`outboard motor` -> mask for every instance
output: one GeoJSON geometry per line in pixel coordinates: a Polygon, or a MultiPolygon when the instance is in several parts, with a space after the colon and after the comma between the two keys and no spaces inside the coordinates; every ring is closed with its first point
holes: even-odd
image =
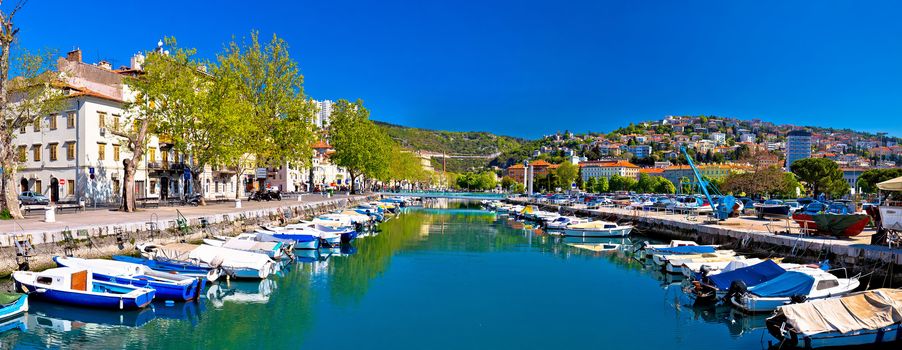
{"type": "Polygon", "coordinates": [[[731,282],[731,283],[724,298],[728,300],[736,296],[747,294],[748,290],[747,286],[744,281],[739,280],[735,280],[731,282]]]}
{"type": "MultiPolygon", "coordinates": [[[[711,272],[711,268],[707,265],[702,265],[700,268],[700,275],[703,277],[707,277],[707,275],[711,272]]],[[[740,280],[739,282],[741,282],[740,280]]]]}

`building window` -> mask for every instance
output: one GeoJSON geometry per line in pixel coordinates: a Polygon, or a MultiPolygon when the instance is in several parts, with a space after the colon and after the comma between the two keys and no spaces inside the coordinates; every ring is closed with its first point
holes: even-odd
{"type": "Polygon", "coordinates": [[[120,183],[118,179],[113,179],[112,182],[112,189],[113,194],[117,194],[120,193],[120,183]]]}
{"type": "Polygon", "coordinates": [[[76,147],[76,143],[74,142],[70,142],[66,144],[67,152],[67,159],[69,160],[73,160],[75,159],[76,147]]]}
{"type": "Polygon", "coordinates": [[[104,143],[98,143],[98,160],[105,160],[105,148],[106,144],[104,143]]]}
{"type": "Polygon", "coordinates": [[[33,146],[33,160],[37,162],[40,161],[41,161],[41,153],[42,153],[40,144],[36,144],[34,145],[33,146]]]}
{"type": "Polygon", "coordinates": [[[106,128],[106,113],[102,112],[98,112],[98,123],[99,128],[106,128]]]}
{"type": "Polygon", "coordinates": [[[67,180],[67,192],[70,196],[75,194],[75,181],[73,180],[67,180]]]}
{"type": "Polygon", "coordinates": [[[27,126],[23,125],[19,128],[19,133],[22,134],[24,134],[26,131],[26,127],[27,126]]]}
{"type": "Polygon", "coordinates": [[[56,143],[51,143],[48,145],[49,151],[49,155],[50,161],[56,161],[58,158],[57,152],[57,148],[58,144],[56,143]]]}
{"type": "Polygon", "coordinates": [[[49,127],[52,131],[53,130],[57,129],[57,122],[58,116],[56,115],[50,115],[49,118],[49,127]]]}
{"type": "Polygon", "coordinates": [[[37,193],[42,193],[42,181],[40,180],[36,180],[34,183],[34,191],[37,193]]]}
{"type": "Polygon", "coordinates": [[[156,194],[156,187],[157,183],[155,180],[151,180],[150,183],[149,193],[152,194],[156,194]]]}
{"type": "Polygon", "coordinates": [[[113,147],[113,160],[116,161],[120,161],[120,145],[116,144],[114,144],[113,147]]]}
{"type": "Polygon", "coordinates": [[[39,118],[35,118],[33,122],[33,131],[38,132],[41,130],[41,119],[43,118],[37,117],[39,118]]]}
{"type": "Polygon", "coordinates": [[[18,148],[18,157],[20,162],[24,162],[27,161],[26,146],[22,145],[21,144],[18,148]]]}
{"type": "Polygon", "coordinates": [[[113,116],[112,114],[113,120],[113,130],[119,130],[120,126],[120,115],[118,115],[114,114],[113,116]]]}
{"type": "Polygon", "coordinates": [[[149,162],[153,163],[156,162],[157,159],[156,152],[157,149],[155,147],[152,147],[148,148],[148,156],[149,162]]]}
{"type": "Polygon", "coordinates": [[[67,128],[71,129],[74,128],[75,128],[75,112],[68,112],[67,115],[67,128]]]}

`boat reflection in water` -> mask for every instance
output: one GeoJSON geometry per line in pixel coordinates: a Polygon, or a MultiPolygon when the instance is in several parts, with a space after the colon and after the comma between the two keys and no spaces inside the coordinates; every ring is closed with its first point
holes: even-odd
{"type": "Polygon", "coordinates": [[[0,333],[1,333],[17,329],[24,332],[28,330],[27,321],[28,315],[27,313],[16,317],[0,322],[0,333]]]}
{"type": "Polygon", "coordinates": [[[66,332],[82,328],[102,328],[112,326],[141,327],[153,320],[158,318],[180,320],[187,320],[194,324],[198,323],[203,307],[203,303],[192,302],[180,303],[168,306],[161,302],[156,302],[144,309],[129,311],[120,311],[85,308],[75,308],[47,303],[35,302],[30,305],[30,309],[27,315],[28,324],[30,328],[41,328],[58,332],[66,332]]]}
{"type": "Polygon", "coordinates": [[[697,305],[683,290],[687,285],[676,283],[667,286],[665,293],[667,299],[679,315],[712,324],[721,324],[727,327],[728,331],[731,336],[738,337],[753,331],[764,330],[766,327],[766,320],[771,314],[758,314],[752,315],[743,313],[728,305],[721,303],[717,304],[697,305]]]}
{"type": "Polygon", "coordinates": [[[206,294],[207,298],[215,308],[221,308],[226,302],[244,304],[264,304],[268,302],[272,293],[278,287],[273,279],[263,279],[258,282],[254,281],[233,281],[224,283],[222,282],[214,284],[207,290],[206,294]]]}

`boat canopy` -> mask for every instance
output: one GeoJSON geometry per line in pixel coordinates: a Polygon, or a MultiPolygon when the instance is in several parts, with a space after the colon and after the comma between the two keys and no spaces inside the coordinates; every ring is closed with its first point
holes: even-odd
{"type": "Polygon", "coordinates": [[[853,294],[839,298],[817,300],[805,303],[784,305],[778,308],[777,314],[782,313],[786,318],[787,322],[799,333],[806,336],[822,333],[833,332],[845,333],[878,329],[902,322],[902,291],[895,289],[876,289],[853,294]]]}
{"type": "Polygon", "coordinates": [[[770,280],[749,288],[749,292],[761,297],[789,297],[799,295],[808,295],[815,281],[813,276],[802,272],[794,271],[788,271],[770,280]]]}
{"type": "Polygon", "coordinates": [[[715,285],[720,290],[727,290],[733,281],[743,281],[748,287],[756,286],[773,279],[785,273],[785,270],[772,260],[766,260],[755,265],[739,268],[732,271],[712,275],[708,277],[709,281],[715,285]]]}
{"type": "Polygon", "coordinates": [[[716,251],[715,247],[709,246],[680,246],[676,247],[672,247],[655,249],[655,253],[668,254],[696,254],[715,253],[716,251]]]}
{"type": "Polygon", "coordinates": [[[902,177],[898,177],[893,179],[878,183],[876,185],[880,190],[889,191],[902,191],[902,177]]]}

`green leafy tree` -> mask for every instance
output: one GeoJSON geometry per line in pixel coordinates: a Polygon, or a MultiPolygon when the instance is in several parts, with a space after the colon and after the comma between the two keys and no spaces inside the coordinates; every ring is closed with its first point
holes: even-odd
{"type": "Polygon", "coordinates": [[[638,180],[628,177],[624,177],[618,174],[615,174],[610,178],[609,183],[610,191],[631,191],[635,189],[638,180]]]}
{"type": "Polygon", "coordinates": [[[330,141],[335,150],[331,157],[332,161],[337,165],[347,169],[351,180],[353,193],[357,193],[357,179],[362,175],[377,177],[388,169],[389,157],[391,150],[391,140],[381,129],[377,128],[369,118],[369,112],[360,100],[354,103],[343,100],[339,100],[333,107],[333,112],[330,127],[330,141]]]}
{"type": "MultiPolygon", "coordinates": [[[[18,77],[14,79],[9,79],[11,47],[19,29],[12,25],[12,18],[15,14],[15,10],[7,14],[0,12],[0,114],[0,175],[0,186],[3,192],[2,201],[2,211],[8,216],[15,219],[23,218],[19,205],[14,179],[22,160],[16,150],[15,139],[19,129],[35,123],[41,123],[42,116],[59,111],[68,106],[69,102],[57,84],[62,76],[51,73],[52,52],[32,53],[24,49],[18,54],[16,62],[18,77]]],[[[17,8],[25,3],[19,3],[17,8]]]]}
{"type": "Polygon", "coordinates": [[[858,177],[857,184],[863,193],[876,193],[878,190],[876,184],[902,176],[902,169],[898,168],[892,169],[872,169],[865,171],[858,177]]]}
{"type": "Polygon", "coordinates": [[[637,182],[635,186],[634,190],[639,193],[650,193],[654,191],[656,183],[656,179],[644,173],[641,173],[637,182]]]}
{"type": "Polygon", "coordinates": [[[508,176],[504,176],[501,180],[501,185],[504,190],[508,190],[512,191],[514,187],[515,183],[516,185],[517,183],[512,177],[508,176]]]}
{"type": "Polygon", "coordinates": [[[579,175],[579,167],[571,162],[564,161],[555,171],[558,182],[558,186],[565,190],[569,190],[574,181],[576,180],[579,175]]]}
{"type": "Polygon", "coordinates": [[[589,192],[595,192],[596,190],[597,182],[595,177],[589,177],[585,182],[585,190],[589,192]]]}
{"type": "Polygon", "coordinates": [[[610,191],[608,178],[604,177],[598,177],[597,180],[595,187],[595,192],[598,193],[606,193],[610,191]]]}
{"type": "Polygon", "coordinates": [[[826,193],[832,196],[841,196],[848,193],[849,187],[848,183],[843,178],[843,174],[837,163],[829,159],[823,158],[809,158],[795,161],[791,166],[792,172],[797,175],[800,181],[803,182],[811,194],[816,196],[822,193],[826,193]]]}
{"type": "Polygon", "coordinates": [[[665,178],[660,176],[655,176],[655,181],[654,188],[653,192],[661,194],[675,194],[676,189],[673,183],[665,178]]]}

